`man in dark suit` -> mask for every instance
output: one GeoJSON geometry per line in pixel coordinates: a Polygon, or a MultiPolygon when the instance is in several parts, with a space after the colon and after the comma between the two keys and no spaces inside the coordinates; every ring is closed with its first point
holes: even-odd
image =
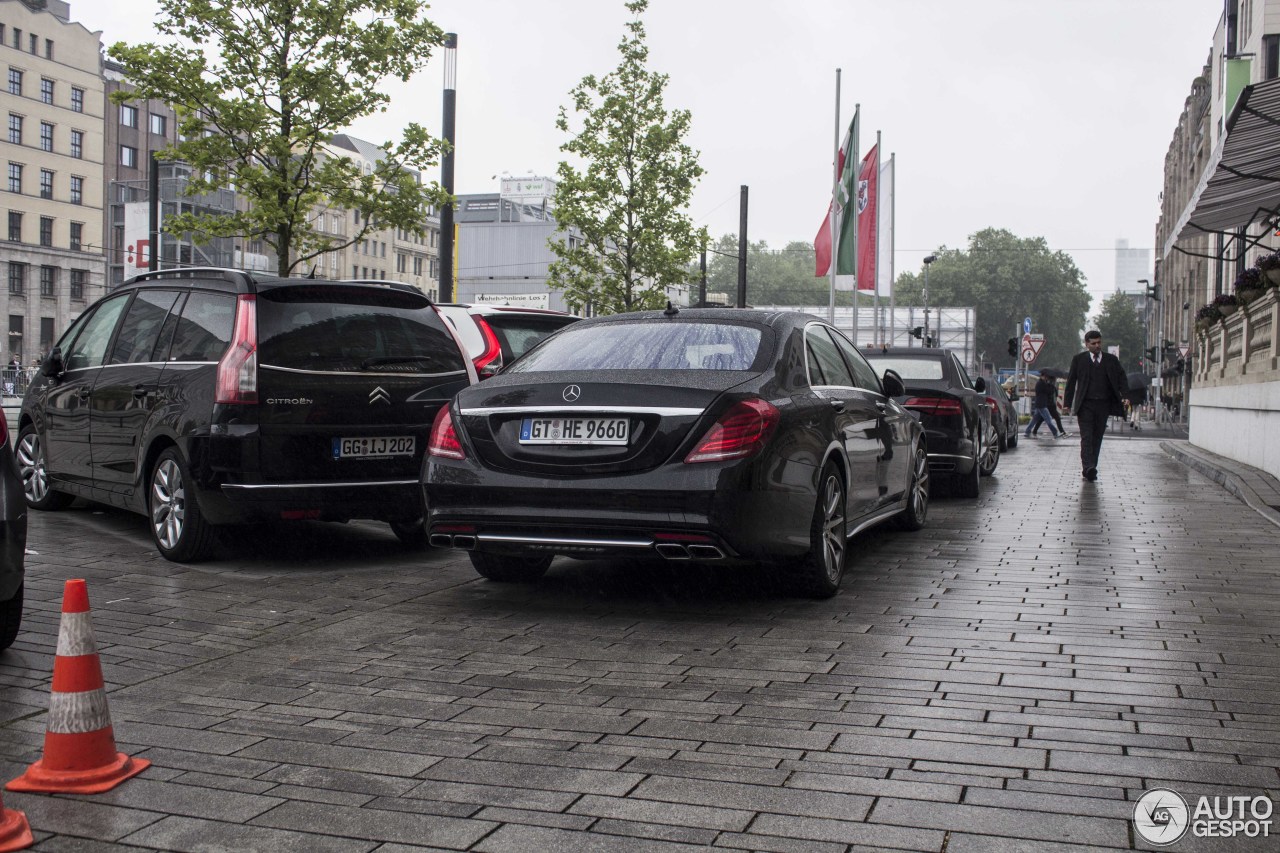
{"type": "Polygon", "coordinates": [[[1096,480],[1099,453],[1109,417],[1124,416],[1124,401],[1128,388],[1127,379],[1119,358],[1102,350],[1102,335],[1096,329],[1085,333],[1085,351],[1072,358],[1065,393],[1069,413],[1076,413],[1081,441],[1082,476],[1089,481],[1096,480]]]}

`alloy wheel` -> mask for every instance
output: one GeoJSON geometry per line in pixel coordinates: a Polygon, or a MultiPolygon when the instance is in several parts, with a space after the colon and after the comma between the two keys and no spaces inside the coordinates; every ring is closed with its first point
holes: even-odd
{"type": "Polygon", "coordinates": [[[839,477],[833,473],[828,475],[824,486],[823,497],[823,560],[825,573],[831,583],[838,583],[842,575],[846,548],[843,492],[839,477]]]}
{"type": "Polygon", "coordinates": [[[913,479],[911,500],[912,510],[917,516],[919,521],[923,522],[926,515],[930,493],[929,469],[927,452],[923,448],[919,448],[916,453],[915,464],[915,475],[913,479]]]}
{"type": "Polygon", "coordinates": [[[185,500],[185,490],[181,471],[175,459],[167,457],[157,466],[152,478],[151,522],[158,542],[166,549],[175,549],[182,538],[186,513],[185,500]]]}
{"type": "Polygon", "coordinates": [[[23,483],[24,495],[29,502],[36,503],[45,499],[49,492],[48,476],[42,446],[38,435],[34,432],[28,432],[19,439],[15,453],[23,483]]]}

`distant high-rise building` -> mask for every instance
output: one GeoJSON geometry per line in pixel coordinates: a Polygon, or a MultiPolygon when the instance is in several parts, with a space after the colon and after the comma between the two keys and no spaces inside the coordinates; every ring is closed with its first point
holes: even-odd
{"type": "Polygon", "coordinates": [[[1137,284],[1141,279],[1152,280],[1151,250],[1142,248],[1129,248],[1129,240],[1121,238],[1115,241],[1115,286],[1117,291],[1128,293],[1144,290],[1145,286],[1137,284]]]}

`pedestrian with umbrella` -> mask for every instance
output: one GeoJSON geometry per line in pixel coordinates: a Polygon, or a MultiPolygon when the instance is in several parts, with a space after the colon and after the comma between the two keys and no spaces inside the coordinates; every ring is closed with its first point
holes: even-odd
{"type": "Polygon", "coordinates": [[[1140,431],[1140,407],[1146,403],[1150,379],[1143,373],[1139,372],[1127,373],[1128,391],[1125,397],[1125,404],[1129,414],[1129,424],[1132,431],[1140,431]]]}
{"type": "MultiPolygon", "coordinates": [[[[1048,412],[1057,427],[1059,437],[1065,437],[1069,435],[1062,422],[1058,406],[1056,380],[1067,377],[1067,372],[1056,368],[1042,368],[1039,375],[1043,378],[1047,378],[1054,383],[1054,392],[1049,398],[1048,412]]],[[[1033,438],[1037,436],[1041,424],[1037,423],[1032,433],[1033,438]]]]}

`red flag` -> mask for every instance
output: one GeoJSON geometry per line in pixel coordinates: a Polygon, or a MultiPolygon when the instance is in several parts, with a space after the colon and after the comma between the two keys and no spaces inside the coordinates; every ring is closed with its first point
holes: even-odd
{"type": "MultiPolygon", "coordinates": [[[[837,226],[842,230],[846,200],[852,192],[852,169],[846,173],[846,161],[857,127],[858,117],[857,112],[851,122],[837,155],[837,172],[840,176],[841,187],[839,193],[840,197],[836,208],[837,226]]],[[[832,257],[831,226],[832,209],[830,203],[821,228],[814,240],[816,263],[815,277],[828,275],[832,257]]]]}
{"type": "Polygon", "coordinates": [[[875,292],[877,270],[876,261],[878,233],[878,186],[879,164],[878,145],[872,147],[862,162],[859,174],[857,199],[858,211],[857,290],[875,292]]]}

